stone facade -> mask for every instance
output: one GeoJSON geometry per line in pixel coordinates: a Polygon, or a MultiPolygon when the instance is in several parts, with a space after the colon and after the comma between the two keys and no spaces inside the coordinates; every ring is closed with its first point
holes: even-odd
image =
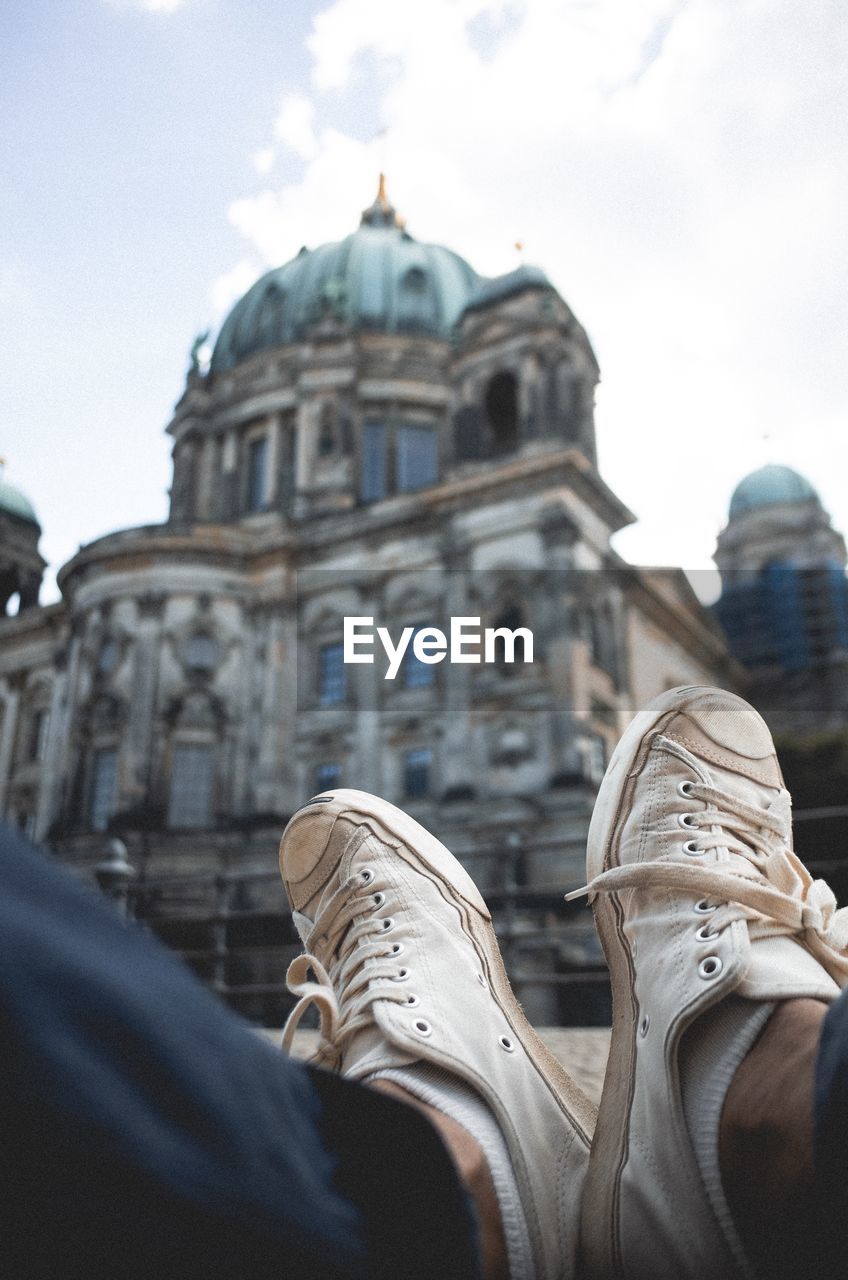
{"type": "Polygon", "coordinates": [[[562,904],[562,892],[581,883],[591,802],[611,748],[637,706],[667,686],[694,680],[733,685],[737,674],[716,626],[678,571],[634,569],[611,551],[610,536],[634,518],[602,481],[596,466],[592,404],[599,370],[585,332],[542,272],[528,268],[485,282],[452,254],[413,242],[382,193],[353,236],[261,281],[225,322],[209,372],[193,367],[169,428],[174,444],[170,519],[163,525],[118,531],[81,549],[60,571],[61,604],[28,608],[0,623],[0,792],[3,811],[85,874],[102,859],[109,835],[120,834],[137,875],[136,910],[249,1012],[273,1023],[280,1018],[281,956],[292,941],[274,868],[276,840],[289,814],[313,792],[339,784],[377,792],[405,807],[455,851],[491,900],[512,975],[531,1018],[549,1024],[598,1014],[580,973],[601,963],[588,910],[562,904]],[[392,684],[372,665],[347,666],[339,659],[344,616],[370,616],[395,632],[460,616],[534,633],[534,662],[427,666],[408,662],[392,684]],[[366,302],[390,276],[395,282],[379,305],[366,302]]]}

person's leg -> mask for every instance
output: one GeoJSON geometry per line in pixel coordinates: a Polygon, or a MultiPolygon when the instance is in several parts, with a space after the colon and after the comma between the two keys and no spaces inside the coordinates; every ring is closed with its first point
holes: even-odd
{"type": "Polygon", "coordinates": [[[454,1160],[462,1182],[470,1196],[476,1212],[482,1268],[484,1280],[509,1280],[508,1258],[502,1220],[495,1187],[485,1154],[479,1142],[457,1122],[434,1107],[425,1104],[391,1080],[377,1079],[372,1088],[395,1097],[399,1100],[420,1110],[440,1134],[454,1160]]]}
{"type": "Polygon", "coordinates": [[[93,1277],[263,1280],[288,1274],[325,1280],[336,1277],[477,1274],[476,1235],[463,1188],[441,1136],[413,1108],[290,1061],[233,1016],[144,931],[121,921],[109,904],[6,828],[0,834],[0,1033],[4,1052],[0,1082],[0,1200],[4,1215],[3,1268],[16,1278],[93,1277]],[[397,1251],[409,1249],[400,1270],[397,1251]]]}
{"type": "Polygon", "coordinates": [[[613,1030],[610,1057],[584,1196],[582,1242],[588,1280],[702,1280],[703,1276],[743,1277],[764,1266],[767,1275],[804,1276],[832,1252],[819,1228],[817,1192],[821,1185],[812,1138],[814,1077],[823,1012],[848,982],[847,921],[824,882],[814,882],[791,849],[791,809],[768,728],[754,709],[733,694],[704,686],[665,692],[636,717],[616,748],[600,791],[589,836],[588,885],[613,984],[613,1030]]]}
{"type": "MultiPolygon", "coordinates": [[[[799,1259],[815,1260],[833,1242],[822,1238],[822,1198],[832,1181],[823,1172],[835,1160],[843,1165],[839,1186],[845,1186],[848,1113],[839,1114],[839,1093],[848,1083],[847,1045],[840,1036],[838,1065],[821,1034],[828,1006],[820,1001],[799,999],[780,1003],[734,1075],[728,1089],[721,1118],[719,1145],[722,1183],[738,1232],[759,1275],[795,1280],[799,1273],[799,1259]],[[814,1143],[814,1110],[816,1068],[821,1046],[823,1052],[822,1121],[819,1144],[814,1143]]],[[[845,1018],[845,996],[831,1007],[845,1018]]]]}
{"type": "Polygon", "coordinates": [[[322,1034],[318,1057],[344,1075],[414,1100],[445,1136],[475,1194],[489,1275],[497,1276],[507,1267],[511,1280],[570,1280],[577,1272],[577,1232],[580,1200],[596,1111],[530,1027],[508,983],[486,904],[464,867],[431,834],[393,805],[365,793],[340,788],[313,799],[294,815],[281,840],[280,863],[295,922],[307,950],[289,969],[290,988],[302,998],[286,1031],[291,1036],[300,1013],[313,1003],[320,1009],[322,1034]]]}

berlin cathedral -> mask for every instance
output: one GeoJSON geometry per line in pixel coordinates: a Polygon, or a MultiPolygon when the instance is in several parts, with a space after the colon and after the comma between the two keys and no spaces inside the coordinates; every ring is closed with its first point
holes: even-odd
{"type": "MultiPolygon", "coordinates": [[[[599,368],[585,330],[541,269],[528,266],[486,279],[453,250],[416,241],[388,199],[382,179],[376,199],[347,238],[307,250],[255,282],[223,321],[207,368],[195,354],[168,430],[174,445],[169,517],[164,523],[115,531],[83,547],[59,572],[60,602],[40,605],[39,518],[21,491],[0,480],[0,793],[0,812],[82,875],[119,882],[124,908],[159,935],[229,1002],[256,1021],[279,1026],[287,1007],[282,975],[297,947],[276,868],[276,843],[291,812],[317,791],[343,785],[378,793],[406,809],[454,851],[488,898],[514,986],[531,1020],[547,1025],[606,1020],[606,977],[588,909],[561,896],[582,882],[585,841],[594,794],[615,741],[637,708],[665,688],[694,681],[747,690],[759,671],[764,712],[787,672],[800,690],[810,665],[848,648],[845,548],[810,485],[788,467],[765,467],[738,486],[716,556],[724,591],[716,608],[702,606],[681,569],[630,566],[611,548],[610,538],[634,519],[597,470],[593,406],[599,368]],[[353,615],[398,633],[465,616],[487,627],[531,630],[534,660],[427,664],[409,654],[392,682],[374,665],[346,663],[342,620],[353,615]],[[794,591],[791,624],[776,606],[794,591]]],[[[833,693],[826,705],[846,722],[848,709],[833,693]]]]}

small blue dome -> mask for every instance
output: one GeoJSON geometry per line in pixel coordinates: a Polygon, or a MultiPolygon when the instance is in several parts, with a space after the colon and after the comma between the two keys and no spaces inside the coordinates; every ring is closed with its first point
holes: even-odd
{"type": "Polygon", "coordinates": [[[304,248],[292,261],[263,275],[234,307],[223,324],[215,344],[210,366],[213,373],[226,371],[253,354],[301,339],[323,320],[332,319],[358,330],[397,333],[407,332],[447,338],[480,278],[465,260],[445,247],[418,243],[406,230],[387,198],[383,178],[374,204],[363,213],[360,227],[341,242],[324,245],[310,251],[304,248]]]}
{"type": "Polygon", "coordinates": [[[744,477],[736,487],[731,498],[729,513],[731,519],[751,510],[775,505],[802,503],[819,500],[817,492],[806,478],[787,466],[769,464],[744,477]]]}
{"type": "Polygon", "coordinates": [[[34,509],[28,498],[18,489],[7,482],[0,475],[0,512],[10,514],[19,519],[32,524],[38,525],[38,520],[34,509]]]}

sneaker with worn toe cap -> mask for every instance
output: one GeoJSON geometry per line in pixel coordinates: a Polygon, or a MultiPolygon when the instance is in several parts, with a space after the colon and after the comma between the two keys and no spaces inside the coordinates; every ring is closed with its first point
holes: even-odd
{"type": "Polygon", "coordinates": [[[611,1051],[583,1199],[581,1249],[587,1280],[700,1280],[752,1274],[722,1191],[718,1155],[720,1112],[730,1079],[778,1001],[800,996],[832,1001],[848,980],[848,912],[837,911],[834,896],[824,881],[814,881],[792,851],[790,803],[766,723],[742,698],[711,687],[688,687],[665,692],[636,717],[615,750],[597,799],[588,842],[588,889],[614,988],[611,1051]]]}
{"type": "Polygon", "coordinates": [[[293,815],[279,846],[281,873],[306,952],[291,964],[288,979],[291,992],[300,997],[284,1032],[284,1048],[289,1046],[302,1012],[313,1003],[320,1014],[320,1045],[315,1061],[363,1083],[380,1077],[436,1080],[436,1092],[466,1094],[492,1124],[493,1116],[526,1225],[527,1255],[515,1273],[547,1280],[568,1280],[575,1275],[581,1193],[596,1111],[529,1025],[507,981],[488,910],[471,877],[443,845],[405,813],[380,798],[344,788],[318,796],[293,815]]]}

